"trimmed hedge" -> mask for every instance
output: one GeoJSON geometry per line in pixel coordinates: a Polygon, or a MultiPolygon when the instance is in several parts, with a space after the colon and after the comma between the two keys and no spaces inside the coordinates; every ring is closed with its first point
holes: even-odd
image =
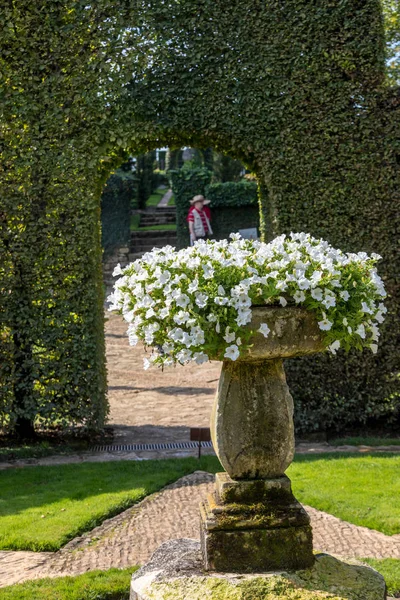
{"type": "MultiPolygon", "coordinates": [[[[106,0],[91,3],[49,0],[44,4],[25,0],[1,6],[2,34],[0,45],[1,142],[0,201],[2,216],[0,251],[1,340],[9,339],[12,347],[0,365],[0,420],[41,417],[48,423],[80,423],[101,428],[106,413],[100,223],[100,196],[103,183],[128,153],[135,156],[162,146],[212,148],[240,160],[258,176],[271,226],[271,234],[303,229],[347,251],[379,252],[383,257],[381,269],[389,294],[387,322],[378,354],[320,357],[288,362],[288,377],[297,405],[305,411],[326,406],[330,417],[318,413],[312,425],[324,429],[338,413],[333,403],[339,401],[346,419],[362,424],[370,414],[396,420],[399,406],[399,319],[400,310],[398,233],[400,109],[399,88],[387,87],[382,7],[379,0],[324,1],[203,0],[200,8],[196,0],[136,3],[106,0]]],[[[266,236],[267,219],[261,221],[266,236]]]]}
{"type": "Polygon", "coordinates": [[[102,246],[106,255],[110,254],[115,248],[129,244],[130,238],[130,220],[132,201],[134,200],[136,191],[136,180],[133,174],[118,170],[107,181],[101,197],[102,246]]]}
{"type": "Polygon", "coordinates": [[[241,229],[251,228],[256,227],[259,232],[259,209],[257,191],[257,184],[253,182],[241,181],[243,182],[231,182],[211,184],[206,188],[206,197],[212,201],[210,205],[212,220],[213,238],[218,240],[229,238],[230,233],[237,232],[241,229]]]}

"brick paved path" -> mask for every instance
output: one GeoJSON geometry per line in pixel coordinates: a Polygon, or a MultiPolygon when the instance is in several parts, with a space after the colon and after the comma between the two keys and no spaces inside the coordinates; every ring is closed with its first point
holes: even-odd
{"type": "MultiPolygon", "coordinates": [[[[199,538],[199,501],[213,490],[214,476],[200,471],[183,478],[146,499],[139,504],[108,520],[90,532],[72,541],[57,553],[0,552],[0,587],[28,579],[74,575],[95,569],[123,568],[131,565],[144,564],[159,545],[165,541],[182,537],[199,538]]],[[[387,536],[382,533],[353,525],[310,507],[306,507],[312,521],[315,549],[350,558],[385,557],[400,558],[400,535],[387,536]]]]}

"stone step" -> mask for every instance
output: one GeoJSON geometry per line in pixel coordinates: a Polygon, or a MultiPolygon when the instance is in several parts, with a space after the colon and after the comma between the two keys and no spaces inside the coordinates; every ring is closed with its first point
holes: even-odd
{"type": "Polygon", "coordinates": [[[161,239],[165,238],[176,237],[176,232],[169,230],[159,230],[141,231],[140,229],[131,233],[131,245],[135,241],[142,241],[145,243],[152,243],[152,239],[161,239]]]}
{"type": "Polygon", "coordinates": [[[140,219],[140,227],[144,227],[154,225],[158,225],[173,224],[177,221],[174,215],[162,217],[146,215],[142,215],[140,219]]]}
{"type": "Polygon", "coordinates": [[[131,262],[138,259],[142,257],[144,253],[142,252],[134,252],[129,254],[129,259],[131,262]]]}
{"type": "Polygon", "coordinates": [[[129,257],[132,252],[136,253],[140,252],[142,253],[146,252],[150,252],[155,248],[161,248],[165,246],[171,246],[176,247],[176,239],[175,242],[169,241],[171,242],[165,242],[153,244],[132,246],[131,251],[129,255],[129,257]]]}

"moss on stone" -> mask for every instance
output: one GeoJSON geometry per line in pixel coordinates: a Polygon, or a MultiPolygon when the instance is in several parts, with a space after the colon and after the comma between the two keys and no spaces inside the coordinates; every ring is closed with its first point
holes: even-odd
{"type": "Polygon", "coordinates": [[[385,585],[382,577],[370,568],[357,564],[349,564],[327,555],[318,555],[314,568],[294,573],[268,574],[243,578],[228,576],[195,576],[176,578],[163,582],[153,582],[140,598],[144,600],[302,600],[383,600],[385,596],[385,585]]]}

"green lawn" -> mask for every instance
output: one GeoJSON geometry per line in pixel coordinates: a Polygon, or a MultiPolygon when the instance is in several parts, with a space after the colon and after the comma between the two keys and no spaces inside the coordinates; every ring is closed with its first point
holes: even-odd
{"type": "MultiPolygon", "coordinates": [[[[130,568],[122,570],[112,569],[108,571],[94,571],[75,577],[67,577],[30,581],[0,589],[0,600],[128,600],[131,575],[137,568],[130,568]]],[[[393,559],[363,559],[384,576],[390,596],[400,597],[400,561],[393,559]]]]}
{"type": "MultiPolygon", "coordinates": [[[[198,469],[214,472],[221,470],[217,458],[205,456],[198,462],[195,458],[136,462],[124,461],[109,463],[90,463],[18,469],[12,469],[0,472],[0,549],[56,550],[75,536],[91,529],[107,518],[120,512],[145,496],[186,474],[198,469]]],[[[331,455],[298,456],[288,470],[295,494],[300,501],[348,521],[390,534],[400,533],[400,456],[392,454],[366,455],[329,454],[331,455]]]]}
{"type": "Polygon", "coordinates": [[[311,456],[299,455],[286,473],[291,478],[295,495],[303,503],[355,524],[378,530],[389,535],[400,533],[400,455],[392,454],[357,455],[332,454],[311,456]]]}
{"type": "Polygon", "coordinates": [[[146,207],[153,206],[157,206],[161,200],[162,198],[168,190],[168,188],[157,188],[151,195],[146,202],[146,207]]]}
{"type": "Polygon", "coordinates": [[[388,595],[393,597],[400,598],[400,560],[396,559],[363,559],[363,562],[368,564],[382,574],[385,580],[388,590],[388,595]]]}
{"type": "Polygon", "coordinates": [[[143,498],[182,476],[200,468],[213,471],[218,470],[218,461],[213,457],[202,457],[200,464],[195,458],[137,462],[129,461],[102,463],[87,463],[53,466],[46,466],[11,469],[0,472],[0,549],[6,549],[44,551],[53,551],[58,549],[74,537],[93,528],[108,518],[119,513],[143,498]]]}
{"type": "Polygon", "coordinates": [[[176,223],[160,225],[155,225],[143,227],[140,227],[140,214],[135,214],[131,216],[130,227],[130,231],[142,231],[161,230],[176,231],[176,223]]]}
{"type": "Polygon", "coordinates": [[[106,571],[93,571],[74,577],[49,578],[27,582],[4,588],[0,588],[0,600],[128,600],[131,576],[137,567],[122,570],[114,569],[106,571]]]}

